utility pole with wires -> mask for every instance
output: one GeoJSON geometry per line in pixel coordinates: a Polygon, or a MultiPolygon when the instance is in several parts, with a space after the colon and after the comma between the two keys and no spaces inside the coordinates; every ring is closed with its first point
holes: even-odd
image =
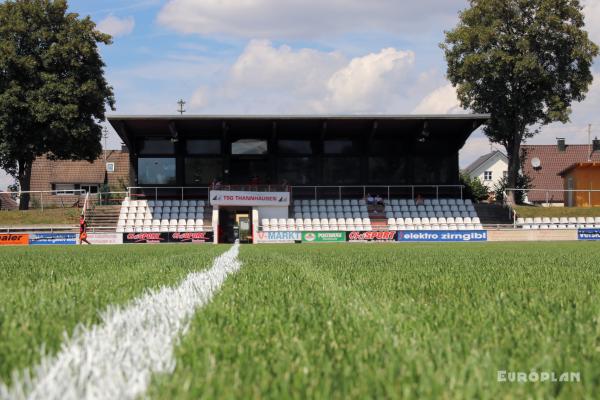
{"type": "Polygon", "coordinates": [[[107,127],[105,125],[102,130],[103,134],[102,133],[103,139],[103,159],[105,166],[106,164],[106,159],[107,161],[106,155],[107,147],[108,131],[107,127]]]}
{"type": "Polygon", "coordinates": [[[179,105],[179,110],[177,112],[181,113],[179,114],[182,115],[187,111],[184,108],[184,107],[186,103],[183,99],[180,99],[177,104],[179,105]]]}
{"type": "Polygon", "coordinates": [[[592,152],[593,152],[591,138],[592,124],[588,124],[588,162],[591,162],[592,152]]]}

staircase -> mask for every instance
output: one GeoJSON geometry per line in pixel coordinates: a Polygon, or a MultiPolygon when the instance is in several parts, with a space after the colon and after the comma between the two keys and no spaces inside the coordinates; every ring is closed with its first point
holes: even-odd
{"type": "Polygon", "coordinates": [[[481,203],[474,205],[476,211],[481,221],[482,225],[513,225],[513,220],[509,216],[508,210],[501,205],[495,204],[491,204],[481,203]]]}
{"type": "Polygon", "coordinates": [[[385,207],[379,206],[368,206],[369,217],[371,222],[372,229],[376,231],[384,231],[388,229],[387,220],[385,217],[385,207]]]}
{"type": "Polygon", "coordinates": [[[119,217],[121,207],[119,204],[115,206],[96,206],[88,210],[86,218],[88,225],[88,229],[92,232],[115,232],[119,217]]]}

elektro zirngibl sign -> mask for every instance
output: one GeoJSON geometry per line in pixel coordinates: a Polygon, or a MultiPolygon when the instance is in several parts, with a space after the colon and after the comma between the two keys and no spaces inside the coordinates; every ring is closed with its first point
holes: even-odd
{"type": "Polygon", "coordinates": [[[286,192],[254,192],[232,191],[211,191],[210,194],[211,205],[216,206],[275,206],[288,207],[290,204],[290,193],[286,192]]]}

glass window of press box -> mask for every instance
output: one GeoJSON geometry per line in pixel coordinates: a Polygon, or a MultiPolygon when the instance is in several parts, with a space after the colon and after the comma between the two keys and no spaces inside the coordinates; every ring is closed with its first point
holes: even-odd
{"type": "Polygon", "coordinates": [[[278,150],[280,154],[293,155],[309,155],[313,154],[313,148],[311,140],[291,139],[282,139],[278,141],[278,150]]]}
{"type": "Polygon", "coordinates": [[[355,139],[328,139],[323,142],[323,146],[324,154],[331,155],[350,155],[359,154],[361,149],[359,141],[355,139]]]}
{"type": "Polygon", "coordinates": [[[188,155],[217,155],[221,154],[221,141],[217,139],[201,139],[197,140],[186,140],[186,151],[188,155]]]}
{"type": "Polygon", "coordinates": [[[268,152],[268,144],[266,140],[258,139],[239,139],[241,140],[234,141],[231,145],[231,155],[266,155],[268,152]]]}
{"type": "Polygon", "coordinates": [[[137,150],[140,155],[175,155],[175,143],[168,139],[162,139],[153,139],[139,140],[137,143],[137,150]]]}
{"type": "Polygon", "coordinates": [[[223,160],[220,158],[185,158],[185,184],[191,186],[207,186],[215,180],[221,180],[223,172],[223,160]]]}
{"type": "Polygon", "coordinates": [[[138,158],[138,183],[144,185],[175,185],[177,181],[176,178],[176,158],[138,158]]]}

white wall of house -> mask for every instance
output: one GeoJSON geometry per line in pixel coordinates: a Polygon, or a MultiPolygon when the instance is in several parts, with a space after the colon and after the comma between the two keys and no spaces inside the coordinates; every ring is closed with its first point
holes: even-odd
{"type": "Polygon", "coordinates": [[[488,160],[471,173],[470,176],[472,178],[479,178],[482,183],[492,191],[495,186],[503,177],[507,172],[508,168],[508,164],[504,158],[499,156],[495,156],[488,160]]]}

